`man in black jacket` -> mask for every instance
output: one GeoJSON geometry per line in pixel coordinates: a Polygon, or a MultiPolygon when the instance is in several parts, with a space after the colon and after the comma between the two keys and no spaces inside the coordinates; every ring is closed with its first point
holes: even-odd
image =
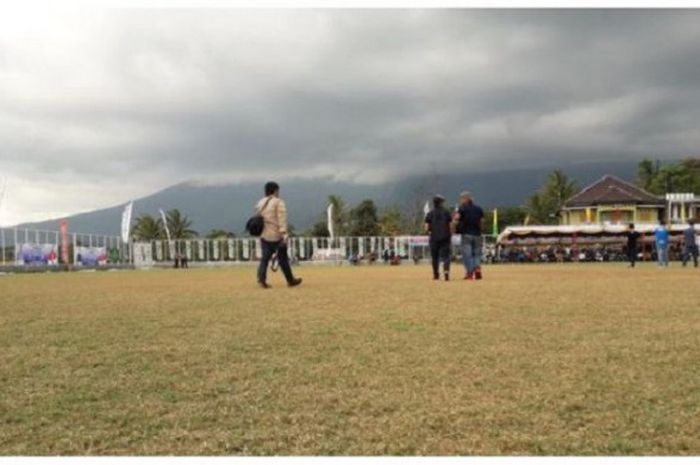
{"type": "Polygon", "coordinates": [[[640,237],[640,233],[635,230],[634,223],[630,223],[629,228],[626,234],[627,240],[627,254],[629,263],[629,267],[635,267],[635,263],[637,258],[637,254],[638,240],[640,237]]]}
{"type": "Polygon", "coordinates": [[[444,197],[438,195],[433,198],[434,208],[426,215],[425,222],[425,230],[430,236],[430,247],[434,280],[439,280],[439,264],[442,260],[445,281],[449,281],[449,273],[451,253],[452,220],[450,212],[444,206],[444,197]]]}

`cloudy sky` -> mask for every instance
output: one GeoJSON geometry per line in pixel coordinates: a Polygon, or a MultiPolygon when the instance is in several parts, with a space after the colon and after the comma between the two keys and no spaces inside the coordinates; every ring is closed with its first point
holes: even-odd
{"type": "Polygon", "coordinates": [[[635,159],[646,156],[670,160],[700,152],[700,11],[552,10],[84,10],[51,11],[0,10],[0,179],[7,178],[7,191],[0,212],[0,225],[42,219],[114,205],[181,181],[226,182],[277,177],[322,177],[377,184],[390,176],[413,174],[433,169],[499,170],[504,167],[547,166],[561,162],[635,159]]]}

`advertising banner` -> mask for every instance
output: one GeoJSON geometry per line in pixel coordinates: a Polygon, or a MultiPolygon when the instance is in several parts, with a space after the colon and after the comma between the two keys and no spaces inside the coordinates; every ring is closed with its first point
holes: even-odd
{"type": "Polygon", "coordinates": [[[106,264],[107,260],[107,252],[106,247],[76,247],[76,264],[83,266],[102,266],[106,264]]]}
{"type": "Polygon", "coordinates": [[[133,206],[133,202],[126,205],[124,210],[122,214],[121,235],[122,240],[125,244],[129,242],[130,228],[133,206]]]}
{"type": "Polygon", "coordinates": [[[237,260],[235,246],[235,241],[232,239],[228,239],[227,243],[228,247],[228,259],[231,260],[237,260]]]}
{"type": "Polygon", "coordinates": [[[137,243],[134,243],[134,263],[136,267],[149,267],[154,265],[152,247],[151,243],[141,242],[137,243]]]}
{"type": "Polygon", "coordinates": [[[58,265],[58,256],[55,244],[46,244],[26,243],[21,245],[17,260],[17,265],[36,266],[58,265]]]}
{"type": "Polygon", "coordinates": [[[67,264],[70,262],[69,257],[69,248],[68,225],[68,221],[64,219],[60,221],[61,246],[61,255],[63,263],[67,264]]]}
{"type": "Polygon", "coordinates": [[[155,241],[156,251],[156,260],[160,262],[161,260],[162,262],[164,258],[163,249],[163,241],[155,241]]]}

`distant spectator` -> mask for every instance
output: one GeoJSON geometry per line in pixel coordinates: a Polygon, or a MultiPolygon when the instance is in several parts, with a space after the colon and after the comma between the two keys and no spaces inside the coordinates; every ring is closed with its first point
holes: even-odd
{"type": "Polygon", "coordinates": [[[665,221],[661,219],[659,226],[654,230],[656,244],[657,256],[658,263],[660,267],[668,267],[669,263],[668,249],[669,247],[669,232],[665,225],[665,221]]]}
{"type": "Polygon", "coordinates": [[[698,268],[698,247],[695,228],[695,221],[691,218],[688,223],[689,227],[683,231],[683,236],[684,240],[683,263],[684,268],[692,255],[694,267],[698,268]]]}

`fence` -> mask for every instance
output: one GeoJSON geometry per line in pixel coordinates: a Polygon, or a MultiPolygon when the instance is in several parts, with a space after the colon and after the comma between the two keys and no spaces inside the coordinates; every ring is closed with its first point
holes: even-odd
{"type": "MultiPolygon", "coordinates": [[[[18,266],[70,264],[86,267],[84,254],[96,248],[106,255],[104,262],[92,263],[94,265],[131,264],[148,266],[175,262],[176,258],[186,258],[188,262],[205,264],[254,262],[260,259],[262,250],[259,239],[247,237],[243,238],[208,239],[198,238],[179,240],[157,240],[124,244],[119,236],[78,233],[68,233],[69,250],[67,257],[63,257],[61,232],[20,228],[0,228],[0,266],[18,266]],[[38,250],[45,245],[46,252],[27,258],[24,249],[38,250]]],[[[428,242],[426,236],[398,236],[394,237],[376,236],[372,237],[341,237],[332,239],[317,237],[294,237],[289,239],[288,250],[290,258],[294,261],[337,262],[352,260],[381,261],[395,257],[416,262],[429,257],[428,242]]],[[[453,240],[453,253],[458,253],[459,241],[457,235],[453,240]]]]}
{"type": "Polygon", "coordinates": [[[95,257],[110,263],[125,263],[129,261],[129,247],[121,241],[120,236],[71,232],[67,233],[68,243],[68,253],[66,257],[63,256],[61,232],[56,230],[45,230],[11,227],[13,228],[0,228],[0,266],[45,265],[72,264],[77,265],[87,264],[87,256],[91,257],[96,253],[104,252],[105,256],[95,257]]]}
{"type": "MultiPolygon", "coordinates": [[[[383,261],[385,258],[398,257],[405,260],[418,261],[429,257],[428,242],[426,236],[399,236],[391,237],[377,236],[375,237],[342,237],[333,239],[316,237],[294,237],[289,239],[288,252],[291,259],[295,261],[338,262],[355,259],[383,261]]],[[[137,261],[151,262],[155,264],[174,261],[176,257],[195,263],[228,262],[242,263],[260,260],[262,249],[258,238],[194,239],[169,241],[161,240],[134,244],[137,261]],[[137,258],[144,253],[145,257],[137,258]]],[[[453,252],[458,252],[459,240],[456,235],[453,241],[453,252]]],[[[487,242],[494,242],[489,237],[487,242]]]]}

